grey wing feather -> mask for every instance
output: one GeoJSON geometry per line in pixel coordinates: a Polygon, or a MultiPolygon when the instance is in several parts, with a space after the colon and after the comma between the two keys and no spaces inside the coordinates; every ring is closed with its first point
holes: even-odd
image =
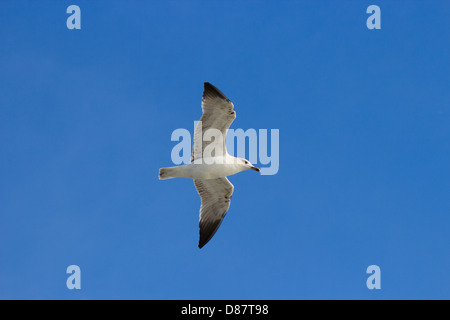
{"type": "MultiPolygon", "coordinates": [[[[202,100],[202,107],[203,113],[199,123],[198,123],[194,133],[194,137],[192,155],[191,161],[202,158],[205,148],[212,143],[220,143],[219,147],[216,149],[221,151],[223,156],[227,153],[225,141],[227,130],[236,117],[233,103],[219,90],[208,82],[204,82],[204,90],[202,100]],[[212,128],[219,130],[222,135],[221,141],[203,141],[203,136],[207,130],[212,128]]],[[[213,156],[219,156],[214,154],[213,154],[213,156]]]]}
{"type": "Polygon", "coordinates": [[[206,180],[202,179],[195,179],[194,183],[201,199],[201,203],[199,223],[199,248],[202,248],[214,235],[220,226],[229,208],[231,197],[233,193],[234,187],[226,177],[223,178],[211,179],[206,180]]]}

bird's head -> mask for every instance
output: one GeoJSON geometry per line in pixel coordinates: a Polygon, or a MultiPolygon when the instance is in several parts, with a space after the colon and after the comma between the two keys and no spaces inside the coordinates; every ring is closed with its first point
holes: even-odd
{"type": "Polygon", "coordinates": [[[253,171],[261,172],[260,169],[255,166],[254,166],[250,163],[251,162],[247,160],[242,158],[239,158],[240,162],[240,164],[244,166],[245,168],[245,170],[255,170],[253,171]]]}

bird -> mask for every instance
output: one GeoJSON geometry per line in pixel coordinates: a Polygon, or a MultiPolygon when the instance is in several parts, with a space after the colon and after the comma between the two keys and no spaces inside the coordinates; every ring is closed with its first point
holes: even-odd
{"type": "Polygon", "coordinates": [[[194,184],[201,200],[199,219],[199,238],[198,247],[201,248],[210,241],[220,226],[229,208],[234,187],[227,177],[246,170],[262,171],[246,159],[233,157],[227,152],[225,140],[227,131],[236,117],[233,103],[218,89],[209,82],[205,82],[202,98],[202,115],[195,129],[193,142],[191,163],[173,167],[159,168],[159,180],[181,177],[193,179],[194,184]]]}

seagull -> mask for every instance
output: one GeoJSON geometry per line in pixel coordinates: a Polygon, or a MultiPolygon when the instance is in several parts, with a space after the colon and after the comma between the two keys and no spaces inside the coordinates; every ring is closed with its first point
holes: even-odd
{"type": "Polygon", "coordinates": [[[227,151],[225,141],[227,131],[236,117],[233,104],[223,93],[210,83],[205,82],[202,100],[202,116],[195,129],[194,136],[191,163],[174,167],[160,168],[159,173],[159,179],[163,180],[172,178],[181,177],[193,179],[194,184],[201,199],[201,204],[199,218],[199,242],[198,247],[202,248],[214,235],[220,226],[229,208],[234,186],[226,177],[248,169],[260,172],[260,169],[251,164],[248,160],[231,156],[227,151]]]}

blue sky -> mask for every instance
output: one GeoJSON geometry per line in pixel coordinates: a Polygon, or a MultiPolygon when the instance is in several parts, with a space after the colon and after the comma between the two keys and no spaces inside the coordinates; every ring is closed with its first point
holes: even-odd
{"type": "Polygon", "coordinates": [[[0,1],[0,299],[450,299],[450,90],[449,1],[37,1],[0,1]],[[280,129],[280,166],[278,174],[264,177],[249,171],[230,177],[235,189],[229,212],[215,237],[201,250],[197,249],[199,198],[190,179],[158,180],[158,168],[171,165],[172,131],[180,127],[193,131],[193,122],[201,117],[200,100],[205,80],[215,85],[234,102],[237,116],[232,128],[280,129]],[[66,289],[66,268],[73,264],[81,266],[81,290],[66,289]],[[375,264],[381,268],[381,290],[366,289],[366,267],[375,264]],[[67,7],[73,3],[81,7],[81,30],[66,29],[67,7]],[[373,3],[381,8],[381,30],[366,29],[367,7],[373,3]]]}

